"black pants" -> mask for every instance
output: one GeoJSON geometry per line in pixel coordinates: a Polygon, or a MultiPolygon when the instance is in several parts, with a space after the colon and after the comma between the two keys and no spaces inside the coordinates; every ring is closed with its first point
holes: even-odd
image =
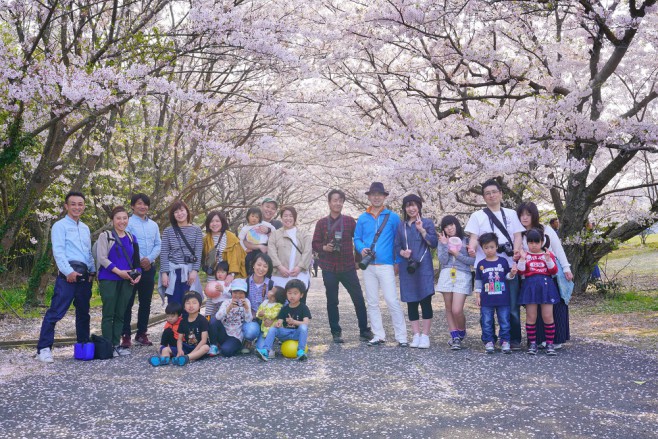
{"type": "Polygon", "coordinates": [[[209,323],[209,340],[211,345],[219,346],[220,354],[225,357],[230,357],[235,355],[242,349],[242,342],[236,338],[228,335],[224,326],[223,323],[214,316],[212,316],[209,323]]]}
{"type": "Polygon", "coordinates": [[[132,309],[135,300],[135,296],[138,294],[139,300],[137,320],[137,329],[136,334],[145,334],[147,330],[151,307],[151,303],[153,294],[156,269],[153,264],[150,270],[141,272],[143,273],[139,282],[135,287],[128,303],[124,318],[123,335],[131,336],[131,326],[132,309]]]}
{"type": "Polygon", "coordinates": [[[364,297],[358,277],[355,269],[349,271],[337,273],[324,270],[322,271],[323,279],[326,290],[328,318],[332,334],[341,333],[342,330],[339,324],[339,312],[338,308],[339,302],[339,285],[342,284],[345,288],[350,296],[355,308],[360,332],[368,331],[367,312],[364,297]]]}
{"type": "Polygon", "coordinates": [[[422,316],[424,320],[428,320],[433,318],[433,313],[431,301],[433,295],[429,295],[420,301],[412,302],[407,302],[409,321],[418,321],[420,318],[418,310],[419,304],[422,311],[422,316]]]}

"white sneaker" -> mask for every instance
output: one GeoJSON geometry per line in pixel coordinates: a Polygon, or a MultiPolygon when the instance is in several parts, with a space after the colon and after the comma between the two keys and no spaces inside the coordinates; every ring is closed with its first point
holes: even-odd
{"type": "Polygon", "coordinates": [[[423,349],[428,349],[430,346],[430,340],[428,335],[422,334],[421,336],[420,334],[420,339],[419,341],[418,348],[423,349]]]}
{"type": "Polygon", "coordinates": [[[120,346],[115,349],[115,352],[117,352],[119,356],[126,356],[131,355],[131,353],[130,349],[125,347],[120,346]]]}
{"type": "Polygon", "coordinates": [[[414,334],[411,342],[410,345],[411,348],[417,348],[419,347],[420,339],[420,334],[414,334]]]}
{"type": "Polygon", "coordinates": [[[119,352],[118,351],[118,347],[115,346],[113,349],[113,358],[116,358],[120,356],[119,352]]]}
{"type": "Polygon", "coordinates": [[[44,363],[53,363],[54,361],[52,354],[52,352],[50,348],[46,347],[47,348],[42,348],[36,356],[36,359],[44,363]]]}

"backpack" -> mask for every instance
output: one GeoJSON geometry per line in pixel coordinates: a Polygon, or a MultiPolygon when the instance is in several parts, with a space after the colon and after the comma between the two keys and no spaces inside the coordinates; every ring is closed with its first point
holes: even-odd
{"type": "MultiPolygon", "coordinates": [[[[95,262],[96,271],[98,271],[100,267],[100,263],[98,257],[98,242],[100,238],[100,234],[98,239],[96,241],[93,245],[91,250],[93,258],[95,262]]],[[[113,235],[112,230],[106,230],[101,233],[107,234],[108,246],[109,248],[115,240],[113,235]]],[[[134,238],[131,233],[126,230],[125,232],[129,238],[131,243],[134,249],[135,245],[134,238]]]]}
{"type": "Polygon", "coordinates": [[[113,358],[113,353],[114,349],[111,342],[104,338],[93,334],[91,336],[91,341],[94,345],[94,359],[104,360],[113,358]]]}

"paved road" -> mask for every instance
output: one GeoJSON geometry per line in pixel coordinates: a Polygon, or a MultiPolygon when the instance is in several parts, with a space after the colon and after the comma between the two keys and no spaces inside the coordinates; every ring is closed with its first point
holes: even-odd
{"type": "MultiPolygon", "coordinates": [[[[0,425],[3,437],[92,438],[190,437],[260,437],[293,438],[306,437],[417,438],[421,437],[450,438],[641,438],[658,437],[658,360],[634,349],[575,339],[557,358],[531,357],[523,353],[484,355],[475,329],[466,341],[467,349],[457,353],[447,350],[441,298],[435,298],[437,320],[430,350],[403,349],[391,344],[373,349],[358,341],[354,313],[346,293],[340,299],[346,345],[331,344],[321,289],[314,289],[308,299],[314,316],[310,339],[310,359],[306,364],[280,358],[265,364],[253,356],[205,360],[181,369],[173,366],[153,368],[146,363],[153,348],[135,348],[132,357],[82,363],[71,359],[72,347],[55,350],[56,364],[43,365],[28,357],[30,353],[16,350],[0,352],[0,380],[4,397],[0,409],[0,425]]],[[[469,327],[477,329],[477,315],[469,313],[469,327]]]]}

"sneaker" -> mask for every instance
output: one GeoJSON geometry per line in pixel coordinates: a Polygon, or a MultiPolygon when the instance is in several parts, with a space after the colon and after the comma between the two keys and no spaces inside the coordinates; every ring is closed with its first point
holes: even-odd
{"type": "Polygon", "coordinates": [[[420,339],[420,334],[414,334],[411,342],[409,346],[412,348],[417,348],[419,347],[420,339]]]}
{"type": "Polygon", "coordinates": [[[130,349],[120,346],[115,349],[119,356],[127,356],[131,355],[131,353],[130,349]]]}
{"type": "Polygon", "coordinates": [[[51,348],[47,347],[45,348],[40,349],[40,350],[36,355],[36,359],[44,363],[53,363],[54,361],[52,354],[51,348]]]}
{"type": "Polygon", "coordinates": [[[113,349],[113,358],[116,358],[120,356],[119,352],[118,351],[118,347],[115,346],[113,349]]]}
{"type": "Polygon", "coordinates": [[[563,348],[563,344],[561,343],[557,344],[554,344],[553,346],[555,350],[558,350],[563,348]]]}
{"type": "Polygon", "coordinates": [[[546,354],[549,356],[556,356],[557,354],[557,352],[555,350],[554,344],[550,343],[552,344],[547,344],[546,349],[546,354]]]}
{"type": "Polygon", "coordinates": [[[522,350],[522,346],[521,343],[517,342],[511,342],[510,345],[511,350],[514,351],[518,351],[522,350]]]}
{"type": "Polygon", "coordinates": [[[153,344],[148,338],[146,333],[142,333],[144,334],[139,334],[135,336],[135,342],[140,345],[145,346],[152,346],[153,344]]]}
{"type": "Polygon", "coordinates": [[[130,348],[132,345],[130,334],[126,335],[124,335],[122,336],[120,346],[126,348],[130,348]]]}
{"type": "Polygon", "coordinates": [[[360,337],[361,341],[365,341],[367,342],[375,338],[375,336],[373,332],[369,329],[365,330],[367,331],[361,331],[360,333],[360,337]]]}
{"type": "Polygon", "coordinates": [[[299,361],[305,361],[308,359],[307,355],[304,350],[301,350],[301,349],[297,351],[297,355],[296,360],[299,361]]]}
{"type": "Polygon", "coordinates": [[[511,354],[511,347],[509,342],[505,341],[503,341],[501,347],[502,353],[507,354],[511,354]]]}
{"type": "Polygon", "coordinates": [[[404,348],[408,348],[409,347],[409,343],[405,341],[403,342],[398,342],[398,347],[404,348]]]}
{"type": "Polygon", "coordinates": [[[150,363],[153,367],[157,367],[161,365],[161,357],[156,356],[152,356],[149,360],[149,365],[150,363]]]}
{"type": "Polygon", "coordinates": [[[268,360],[269,362],[269,355],[267,350],[265,349],[258,349],[258,347],[255,351],[256,355],[262,360],[267,362],[268,360]]]}
{"type": "Polygon", "coordinates": [[[209,357],[214,357],[219,355],[219,348],[215,345],[211,345],[208,353],[209,357]]]}
{"type": "Polygon", "coordinates": [[[162,356],[161,358],[160,356],[160,365],[169,365],[171,361],[170,357],[166,356],[162,356]]]}
{"type": "Polygon", "coordinates": [[[253,345],[253,343],[249,341],[245,341],[241,350],[241,354],[245,354],[246,355],[251,353],[253,345]]]}
{"type": "Polygon", "coordinates": [[[545,349],[547,344],[545,341],[543,342],[538,344],[538,349],[541,350],[545,349]]]}
{"type": "Polygon", "coordinates": [[[527,354],[532,355],[536,355],[537,353],[538,348],[537,347],[537,343],[535,342],[531,342],[528,347],[527,354]]]}
{"type": "Polygon", "coordinates": [[[488,354],[493,354],[495,351],[494,343],[492,342],[487,342],[485,345],[485,352],[488,354]]]}
{"type": "Polygon", "coordinates": [[[461,339],[458,337],[456,337],[452,339],[449,344],[451,348],[451,350],[461,350],[461,339]]]}
{"type": "Polygon", "coordinates": [[[345,342],[344,341],[341,333],[332,333],[333,342],[337,344],[341,344],[345,342]]]}
{"type": "Polygon", "coordinates": [[[418,346],[419,349],[428,349],[430,346],[430,340],[428,335],[423,334],[420,336],[420,340],[418,346]]]}
{"type": "Polygon", "coordinates": [[[175,365],[180,366],[184,366],[188,364],[189,362],[189,356],[187,355],[183,355],[185,356],[175,357],[172,361],[172,363],[175,365]]]}
{"type": "Polygon", "coordinates": [[[381,340],[376,338],[372,338],[367,344],[367,346],[377,346],[385,344],[385,340],[381,340]]]}

